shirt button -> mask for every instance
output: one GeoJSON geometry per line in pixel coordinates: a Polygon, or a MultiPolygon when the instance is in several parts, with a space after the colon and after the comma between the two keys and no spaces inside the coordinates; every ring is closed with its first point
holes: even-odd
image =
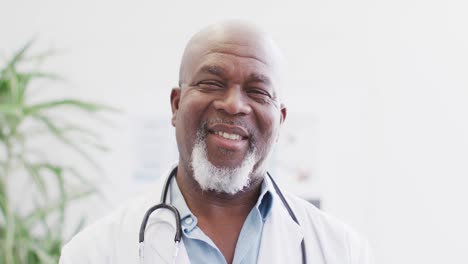
{"type": "Polygon", "coordinates": [[[194,221],[192,217],[189,217],[185,219],[184,222],[186,225],[191,225],[193,222],[194,221]]]}

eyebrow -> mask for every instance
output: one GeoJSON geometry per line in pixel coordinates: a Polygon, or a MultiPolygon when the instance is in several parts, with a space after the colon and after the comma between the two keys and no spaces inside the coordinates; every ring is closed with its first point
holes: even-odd
{"type": "MultiPolygon", "coordinates": [[[[225,69],[221,67],[214,65],[205,65],[207,66],[203,66],[200,70],[200,72],[215,75],[224,79],[225,78],[227,74],[225,69]]],[[[253,73],[251,74],[250,74],[247,80],[247,82],[260,82],[270,86],[271,82],[270,78],[265,75],[257,73],[253,73]]]]}
{"type": "Polygon", "coordinates": [[[221,67],[213,65],[205,65],[207,66],[203,66],[200,70],[200,72],[210,74],[212,74],[220,77],[223,78],[226,76],[226,70],[221,67]]]}
{"type": "Polygon", "coordinates": [[[270,78],[265,75],[256,73],[251,73],[248,79],[248,82],[260,82],[265,84],[266,85],[270,85],[271,83],[271,82],[270,78]]]}

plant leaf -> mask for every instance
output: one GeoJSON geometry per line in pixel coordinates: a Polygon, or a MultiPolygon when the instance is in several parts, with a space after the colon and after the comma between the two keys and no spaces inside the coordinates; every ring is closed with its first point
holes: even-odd
{"type": "Polygon", "coordinates": [[[37,256],[41,262],[41,263],[46,264],[55,264],[57,263],[57,259],[54,259],[56,258],[50,256],[47,251],[46,251],[38,245],[39,244],[29,242],[26,246],[37,255],[37,256]]]}
{"type": "Polygon", "coordinates": [[[90,103],[78,100],[70,99],[61,99],[63,100],[58,100],[45,102],[36,104],[25,108],[24,112],[27,114],[35,113],[57,107],[64,107],[62,106],[72,107],[89,112],[93,113],[104,110],[115,111],[119,110],[103,105],[94,103],[90,103]]]}
{"type": "Polygon", "coordinates": [[[37,188],[43,196],[43,197],[47,199],[48,197],[48,192],[47,187],[42,175],[40,174],[41,166],[42,165],[35,164],[31,164],[28,162],[24,160],[22,160],[23,164],[25,168],[28,172],[31,177],[37,188]]]}
{"type": "MultiPolygon", "coordinates": [[[[10,61],[8,62],[6,67],[4,68],[6,69],[15,67],[17,63],[23,59],[25,54],[27,51],[31,46],[34,42],[35,40],[34,38],[30,40],[27,43],[15,53],[10,61]]],[[[3,74],[3,71],[2,72],[3,74]]]]}
{"type": "Polygon", "coordinates": [[[57,184],[59,188],[60,198],[59,198],[62,203],[60,203],[59,213],[58,226],[56,226],[56,231],[55,235],[59,235],[59,237],[62,233],[64,222],[65,209],[68,202],[67,195],[67,193],[65,189],[65,185],[64,174],[63,176],[64,169],[61,167],[47,163],[41,165],[41,168],[46,169],[53,173],[57,181],[57,184]]]}
{"type": "MultiPolygon", "coordinates": [[[[31,212],[25,216],[25,226],[29,228],[36,223],[37,220],[40,220],[41,215],[46,214],[44,215],[49,215],[55,212],[61,208],[62,208],[62,203],[64,202],[60,200],[56,200],[58,201],[52,202],[42,207],[38,207],[36,208],[31,212]]],[[[78,200],[82,198],[87,197],[97,192],[94,188],[89,188],[86,190],[84,190],[80,192],[69,193],[67,197],[67,202],[78,200]]]]}
{"type": "Polygon", "coordinates": [[[36,114],[35,114],[31,116],[33,117],[37,120],[42,122],[50,131],[54,136],[64,144],[75,150],[78,153],[92,165],[97,169],[99,169],[100,168],[98,164],[92,159],[88,153],[76,145],[73,141],[69,139],[64,135],[63,131],[59,128],[47,117],[42,115],[36,114]]]}
{"type": "Polygon", "coordinates": [[[15,104],[0,104],[0,113],[2,113],[14,115],[18,115],[22,113],[22,108],[15,104]]]}
{"type": "Polygon", "coordinates": [[[64,52],[60,52],[54,49],[50,49],[52,50],[47,50],[43,52],[36,54],[23,57],[22,61],[36,61],[41,62],[45,59],[49,57],[51,57],[64,52]]]}

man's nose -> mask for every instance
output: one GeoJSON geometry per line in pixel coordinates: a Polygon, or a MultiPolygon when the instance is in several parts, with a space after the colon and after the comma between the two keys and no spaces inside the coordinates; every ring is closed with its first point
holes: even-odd
{"type": "Polygon", "coordinates": [[[234,86],[228,88],[222,96],[214,101],[213,106],[218,110],[223,110],[227,113],[233,115],[245,114],[249,114],[252,110],[250,105],[248,104],[248,100],[243,93],[241,86],[234,86]]]}

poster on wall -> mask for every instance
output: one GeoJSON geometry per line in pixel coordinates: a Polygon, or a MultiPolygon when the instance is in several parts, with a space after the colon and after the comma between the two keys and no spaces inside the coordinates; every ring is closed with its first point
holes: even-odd
{"type": "Polygon", "coordinates": [[[170,122],[170,117],[166,116],[147,114],[140,114],[138,115],[133,115],[130,120],[130,131],[132,158],[131,170],[132,172],[132,177],[135,182],[142,183],[151,182],[156,180],[165,172],[169,169],[170,165],[177,161],[178,155],[175,138],[175,132],[170,122]]]}
{"type": "Polygon", "coordinates": [[[303,198],[309,201],[320,208],[322,195],[321,191],[320,178],[318,171],[319,137],[318,118],[311,113],[289,113],[287,118],[281,130],[279,140],[274,152],[272,161],[270,166],[275,178],[285,187],[290,191],[303,198]]]}

